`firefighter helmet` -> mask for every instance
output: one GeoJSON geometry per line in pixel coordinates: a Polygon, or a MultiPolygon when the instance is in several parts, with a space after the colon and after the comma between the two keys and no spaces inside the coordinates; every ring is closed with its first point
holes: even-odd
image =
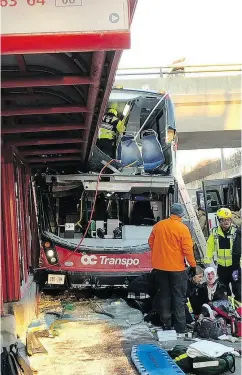
{"type": "Polygon", "coordinates": [[[232,213],[230,209],[226,208],[221,208],[217,211],[217,215],[218,219],[225,219],[232,218],[232,213]]]}
{"type": "Polygon", "coordinates": [[[113,108],[109,108],[107,112],[107,113],[111,113],[115,115],[117,118],[118,114],[117,110],[113,108]]]}

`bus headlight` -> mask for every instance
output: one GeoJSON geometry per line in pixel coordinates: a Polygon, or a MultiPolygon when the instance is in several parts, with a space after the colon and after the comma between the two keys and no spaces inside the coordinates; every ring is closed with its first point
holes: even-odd
{"type": "Polygon", "coordinates": [[[45,241],[43,241],[42,244],[44,249],[45,255],[47,259],[48,262],[53,265],[58,263],[58,258],[54,244],[49,240],[45,241]]]}
{"type": "Polygon", "coordinates": [[[54,252],[51,248],[51,250],[47,250],[46,255],[51,258],[52,257],[54,256],[54,252]]]}

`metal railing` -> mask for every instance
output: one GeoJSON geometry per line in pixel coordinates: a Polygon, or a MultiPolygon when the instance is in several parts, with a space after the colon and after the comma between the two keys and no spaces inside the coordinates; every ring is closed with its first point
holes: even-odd
{"type": "Polygon", "coordinates": [[[242,72],[242,62],[237,64],[220,64],[186,65],[173,65],[157,67],[148,67],[126,68],[120,68],[117,72],[116,77],[127,76],[134,76],[155,75],[159,75],[161,78],[164,75],[176,75],[189,74],[212,73],[237,73],[242,72]]]}

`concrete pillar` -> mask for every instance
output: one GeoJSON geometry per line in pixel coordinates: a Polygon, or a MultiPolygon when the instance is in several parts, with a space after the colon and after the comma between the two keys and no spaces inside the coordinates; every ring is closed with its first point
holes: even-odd
{"type": "Polygon", "coordinates": [[[225,170],[225,164],[224,149],[222,148],[220,149],[221,153],[221,172],[224,172],[225,170]]]}

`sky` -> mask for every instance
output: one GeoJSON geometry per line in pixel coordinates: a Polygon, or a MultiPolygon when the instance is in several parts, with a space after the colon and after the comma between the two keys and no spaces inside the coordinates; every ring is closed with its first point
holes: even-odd
{"type": "MultiPolygon", "coordinates": [[[[131,49],[124,51],[118,68],[154,67],[170,65],[176,60],[185,57],[185,61],[187,65],[198,64],[235,64],[242,63],[242,24],[241,20],[242,10],[242,0],[182,0],[138,0],[138,3],[131,28],[131,49]]],[[[185,166],[193,167],[200,161],[208,158],[208,151],[204,150],[196,150],[192,151],[178,151],[178,163],[182,169],[185,166]]],[[[209,150],[209,156],[211,159],[220,157],[220,149],[209,150]]],[[[225,152],[225,157],[230,155],[234,151],[228,148],[225,152]]]]}
{"type": "Polygon", "coordinates": [[[138,0],[138,4],[136,10],[131,30],[131,49],[124,52],[120,64],[120,68],[128,67],[141,67],[164,66],[171,63],[175,60],[185,56],[187,64],[221,64],[242,63],[242,57],[241,39],[242,31],[241,17],[242,11],[242,0],[182,0],[138,0]]]}

